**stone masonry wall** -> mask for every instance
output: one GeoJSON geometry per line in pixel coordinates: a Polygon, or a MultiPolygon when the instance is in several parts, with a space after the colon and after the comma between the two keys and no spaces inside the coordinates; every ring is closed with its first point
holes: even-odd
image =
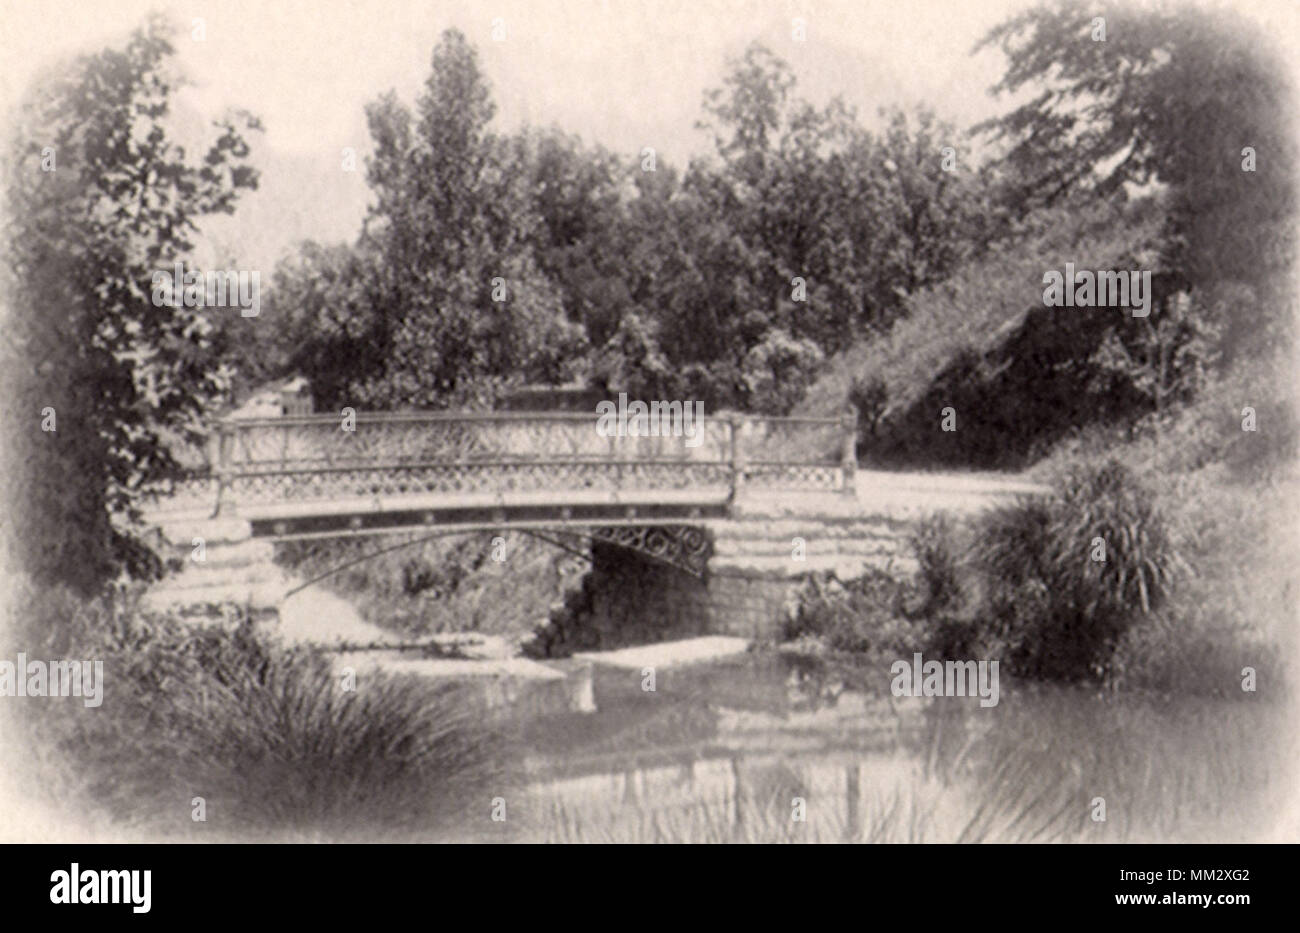
{"type": "Polygon", "coordinates": [[[636,552],[600,543],[593,545],[593,564],[582,585],[552,617],[556,654],[576,650],[605,649],[701,635],[730,635],[756,640],[778,640],[790,600],[809,572],[834,571],[844,580],[859,574],[869,566],[909,574],[913,566],[904,553],[905,525],[855,517],[849,520],[769,521],[752,519],[714,523],[710,528],[715,550],[705,579],[657,563],[636,552]],[[798,557],[791,542],[797,538],[804,542],[798,557]]]}

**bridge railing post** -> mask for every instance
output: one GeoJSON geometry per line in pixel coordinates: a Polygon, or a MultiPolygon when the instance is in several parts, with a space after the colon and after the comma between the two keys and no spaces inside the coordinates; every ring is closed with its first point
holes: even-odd
{"type": "Polygon", "coordinates": [[[729,429],[729,456],[731,467],[731,498],[734,500],[744,486],[745,456],[741,435],[745,422],[744,416],[738,415],[732,415],[727,418],[729,429]]]}
{"type": "Polygon", "coordinates": [[[230,485],[233,472],[233,458],[235,435],[234,427],[228,420],[218,423],[215,447],[211,454],[215,460],[212,464],[212,471],[216,479],[217,486],[214,517],[228,517],[234,515],[235,506],[230,494],[230,485]]]}
{"type": "Polygon", "coordinates": [[[850,407],[841,415],[842,439],[841,464],[842,484],[841,491],[847,495],[856,496],[856,490],[855,480],[856,470],[857,413],[850,407]]]}

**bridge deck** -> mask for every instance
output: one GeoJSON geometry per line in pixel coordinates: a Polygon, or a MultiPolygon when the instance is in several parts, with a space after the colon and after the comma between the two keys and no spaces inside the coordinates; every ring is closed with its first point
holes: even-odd
{"type": "Polygon", "coordinates": [[[624,490],[620,491],[556,490],[496,493],[366,496],[302,502],[255,503],[240,507],[237,514],[251,521],[278,520],[346,514],[351,515],[422,511],[440,514],[502,510],[507,514],[540,507],[554,510],[558,514],[565,509],[588,511],[594,507],[606,507],[611,516],[636,517],[627,513],[629,509],[659,506],[714,508],[726,505],[732,492],[726,485],[686,490],[624,490]]]}

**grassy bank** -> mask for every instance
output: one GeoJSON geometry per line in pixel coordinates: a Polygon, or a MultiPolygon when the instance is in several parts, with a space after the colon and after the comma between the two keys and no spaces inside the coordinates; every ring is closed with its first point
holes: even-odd
{"type": "Polygon", "coordinates": [[[87,604],[61,593],[26,590],[15,601],[21,616],[10,620],[14,644],[33,658],[89,658],[103,661],[103,705],[89,709],[77,698],[27,699],[18,727],[27,747],[41,750],[28,776],[28,792],[66,812],[83,812],[88,826],[99,822],[150,838],[201,840],[238,839],[416,839],[490,831],[490,798],[510,794],[509,755],[505,738],[486,726],[472,696],[458,688],[376,673],[349,678],[316,651],[284,647],[252,624],[194,626],[169,617],[141,614],[128,594],[87,604]]]}

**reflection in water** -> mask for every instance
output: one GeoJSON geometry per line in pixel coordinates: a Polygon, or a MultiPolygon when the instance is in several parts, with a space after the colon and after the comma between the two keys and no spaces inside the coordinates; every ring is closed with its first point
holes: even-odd
{"type": "Polygon", "coordinates": [[[1008,685],[997,708],[981,708],[977,698],[893,698],[879,672],[840,669],[816,660],[771,652],[658,673],[655,692],[643,691],[639,673],[598,667],[593,684],[597,713],[539,718],[525,730],[531,786],[532,832],[540,838],[581,841],[1102,841],[1251,839],[1264,830],[1269,804],[1284,787],[1277,710],[1256,702],[1103,697],[1083,689],[1008,685]],[[1105,800],[1105,821],[1094,820],[1098,798],[1105,800]]]}

